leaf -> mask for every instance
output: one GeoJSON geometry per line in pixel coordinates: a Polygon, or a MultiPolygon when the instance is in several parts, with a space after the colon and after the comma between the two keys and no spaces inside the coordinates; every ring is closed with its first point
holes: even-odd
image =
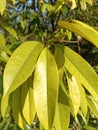
{"type": "Polygon", "coordinates": [[[67,29],[83,37],[92,43],[97,47],[98,47],[98,33],[95,29],[88,25],[82,22],[75,20],[70,21],[72,22],[64,21],[59,21],[58,24],[62,27],[67,29]]]}
{"type": "Polygon", "coordinates": [[[12,53],[8,48],[8,47],[2,44],[0,44],[0,50],[1,52],[5,52],[9,55],[13,54],[12,53]]]}
{"type": "Polygon", "coordinates": [[[98,98],[96,103],[96,100],[95,102],[92,98],[87,98],[88,104],[88,105],[90,109],[97,118],[98,118],[98,98]]]}
{"type": "Polygon", "coordinates": [[[69,92],[72,103],[73,107],[74,114],[75,118],[77,114],[80,106],[80,95],[79,84],[76,80],[74,76],[71,76],[69,73],[67,77],[68,82],[69,92]]]}
{"type": "Polygon", "coordinates": [[[59,78],[59,75],[56,63],[55,64],[55,60],[53,56],[49,50],[47,49],[49,48],[45,48],[42,52],[41,55],[40,55],[36,66],[34,80],[34,98],[35,106],[37,113],[39,119],[42,125],[46,130],[50,130],[52,127],[54,119],[55,112],[56,106],[58,95],[59,78]]]}
{"type": "Polygon", "coordinates": [[[86,60],[85,60],[78,54],[72,50],[68,47],[66,45],[65,50],[65,67],[72,75],[76,77],[77,80],[78,78],[78,80],[89,92],[92,96],[97,97],[98,97],[98,76],[94,70],[90,65],[90,64],[87,63],[86,60]]]}
{"type": "Polygon", "coordinates": [[[13,115],[16,123],[23,129],[25,128],[26,124],[26,122],[24,120],[22,116],[21,107],[21,87],[20,87],[14,91],[11,96],[11,106],[13,115]]]}
{"type": "Polygon", "coordinates": [[[76,6],[76,1],[74,0],[70,0],[72,3],[71,9],[72,9],[76,8],[77,4],[76,6]]]}
{"type": "Polygon", "coordinates": [[[87,101],[86,94],[84,89],[81,84],[80,86],[79,84],[80,96],[81,94],[81,98],[80,102],[81,100],[80,105],[81,109],[85,117],[86,117],[87,113],[88,106],[87,101]]]}
{"type": "Polygon", "coordinates": [[[64,65],[65,61],[64,54],[62,53],[64,53],[63,49],[64,51],[64,46],[62,45],[57,45],[55,51],[54,55],[56,62],[56,63],[58,67],[58,69],[62,68],[64,65]]]}
{"type": "Polygon", "coordinates": [[[43,48],[43,44],[39,42],[35,41],[29,41],[27,42],[26,42],[19,46],[14,52],[11,56],[7,63],[7,64],[4,71],[4,78],[3,76],[4,80],[3,82],[4,84],[4,92],[3,97],[6,97],[2,99],[2,114],[4,115],[8,102],[8,98],[9,94],[19,87],[32,73],[33,72],[39,55],[43,48]]]}
{"type": "Polygon", "coordinates": [[[15,0],[11,0],[14,4],[15,4],[15,0]]]}
{"type": "Polygon", "coordinates": [[[25,29],[27,23],[26,19],[22,20],[21,18],[21,25],[22,29],[25,29]]]}
{"type": "Polygon", "coordinates": [[[12,36],[18,40],[18,37],[16,32],[13,28],[7,27],[4,28],[12,35],[12,36]]]}
{"type": "Polygon", "coordinates": [[[26,3],[26,0],[18,0],[21,2],[26,3]]]}
{"type": "Polygon", "coordinates": [[[25,42],[16,49],[10,58],[8,62],[4,71],[4,95],[8,93],[11,93],[13,91],[23,83],[32,73],[34,71],[35,65],[37,61],[37,59],[39,55],[43,48],[43,44],[39,42],[35,41],[27,41],[29,42],[25,42]]]}
{"type": "Polygon", "coordinates": [[[56,129],[57,130],[68,130],[68,128],[70,120],[70,109],[68,101],[69,101],[68,97],[67,97],[61,88],[61,86],[59,90],[58,103],[57,104],[55,118],[54,125],[56,129]]]}
{"type": "Polygon", "coordinates": [[[88,126],[83,126],[84,130],[95,130],[97,129],[91,126],[86,125],[88,126]]]}
{"type": "Polygon", "coordinates": [[[21,87],[21,101],[22,109],[22,113],[26,121],[30,126],[33,121],[36,113],[34,102],[33,93],[33,77],[30,77],[26,82],[25,81],[21,87]]]}
{"type": "Polygon", "coordinates": [[[2,33],[0,33],[0,44],[6,45],[5,44],[5,39],[2,33]]]}
{"type": "Polygon", "coordinates": [[[93,1],[91,0],[86,0],[87,3],[91,5],[93,4],[93,1]]]}
{"type": "Polygon", "coordinates": [[[81,0],[80,2],[81,8],[82,10],[86,10],[86,1],[85,0],[81,0]]]}
{"type": "Polygon", "coordinates": [[[2,16],[4,11],[5,10],[6,4],[6,0],[0,0],[0,12],[2,16]]]}

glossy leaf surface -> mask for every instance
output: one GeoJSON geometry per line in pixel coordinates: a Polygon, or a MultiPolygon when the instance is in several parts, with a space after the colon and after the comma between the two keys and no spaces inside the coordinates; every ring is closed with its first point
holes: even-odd
{"type": "Polygon", "coordinates": [[[54,119],[55,112],[56,106],[58,95],[59,78],[58,70],[57,67],[54,57],[50,51],[49,52],[48,48],[46,48],[42,51],[41,55],[40,55],[36,66],[34,78],[34,100],[37,113],[38,116],[41,123],[44,127],[46,130],[50,130],[52,127],[54,119]]]}
{"type": "Polygon", "coordinates": [[[56,129],[57,130],[68,130],[69,123],[70,119],[70,110],[68,97],[67,97],[61,88],[61,86],[59,90],[58,103],[57,104],[55,118],[54,125],[56,129]]]}
{"type": "Polygon", "coordinates": [[[67,78],[69,90],[70,97],[72,102],[74,114],[75,118],[77,114],[80,106],[80,95],[79,84],[74,76],[72,76],[68,74],[67,78]]]}
{"type": "Polygon", "coordinates": [[[75,76],[82,85],[84,85],[84,86],[89,92],[90,93],[95,97],[98,97],[98,76],[94,70],[90,65],[91,64],[86,63],[88,62],[86,61],[79,55],[68,47],[66,45],[65,50],[65,67],[71,74],[75,76]]]}
{"type": "Polygon", "coordinates": [[[81,36],[86,39],[92,43],[97,47],[98,47],[98,33],[95,29],[88,25],[82,22],[75,20],[70,21],[72,22],[64,21],[59,21],[58,24],[62,27],[71,31],[81,36]]]}

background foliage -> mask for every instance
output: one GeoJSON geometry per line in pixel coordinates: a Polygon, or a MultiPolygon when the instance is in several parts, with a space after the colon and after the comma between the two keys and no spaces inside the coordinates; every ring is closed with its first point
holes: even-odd
{"type": "Polygon", "coordinates": [[[1,11],[0,20],[0,98],[2,99],[1,104],[1,119],[0,128],[3,129],[13,130],[16,129],[29,129],[50,130],[50,128],[58,130],[67,130],[69,127],[69,130],[93,130],[98,129],[97,122],[98,124],[98,102],[97,100],[98,96],[98,92],[97,88],[98,84],[98,77],[96,73],[98,70],[98,48],[97,50],[98,44],[98,1],[96,0],[80,0],[82,1],[74,0],[51,0],[47,1],[39,0],[35,1],[35,0],[4,0],[0,2],[0,13],[1,11]],[[89,26],[85,25],[84,23],[88,24],[89,26]],[[94,29],[90,27],[91,25],[94,29]]]}

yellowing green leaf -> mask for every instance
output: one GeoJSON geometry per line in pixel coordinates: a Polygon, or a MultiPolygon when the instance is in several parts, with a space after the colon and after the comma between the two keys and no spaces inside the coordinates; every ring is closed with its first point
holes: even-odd
{"type": "Polygon", "coordinates": [[[89,91],[89,94],[90,92],[92,96],[97,97],[98,97],[98,76],[94,70],[90,65],[91,64],[86,63],[88,62],[86,61],[78,54],[68,47],[66,45],[65,50],[65,67],[72,75],[76,77],[81,84],[85,86],[84,87],[89,91]]]}
{"type": "Polygon", "coordinates": [[[26,26],[26,18],[25,20],[21,20],[21,26],[24,30],[26,26]]]}
{"type": "Polygon", "coordinates": [[[39,119],[42,125],[46,130],[50,130],[52,127],[54,119],[56,106],[58,95],[59,78],[59,75],[56,63],[55,62],[54,56],[52,54],[48,49],[49,48],[45,48],[40,55],[36,66],[34,80],[34,98],[35,106],[37,113],[39,119]]]}
{"type": "Polygon", "coordinates": [[[56,129],[57,130],[68,130],[69,123],[70,119],[70,109],[68,101],[69,101],[68,97],[67,97],[61,88],[60,86],[59,92],[58,103],[57,104],[55,116],[54,125],[56,129]]]}
{"type": "Polygon", "coordinates": [[[37,61],[37,59],[39,55],[43,48],[43,44],[39,42],[33,41],[27,41],[29,42],[25,42],[16,49],[10,58],[5,68],[4,75],[4,95],[8,93],[11,93],[13,91],[23,83],[32,73],[34,71],[35,65],[37,61]]]}
{"type": "Polygon", "coordinates": [[[6,0],[0,0],[0,11],[1,15],[2,15],[5,9],[6,5],[6,0]]]}
{"type": "Polygon", "coordinates": [[[11,106],[13,115],[16,123],[23,129],[25,129],[26,123],[23,118],[22,116],[21,109],[21,87],[20,87],[12,93],[11,98],[12,102],[11,100],[11,106]]]}
{"type": "Polygon", "coordinates": [[[98,118],[98,98],[97,101],[95,101],[91,98],[87,98],[89,108],[90,108],[94,115],[98,118]]]}
{"type": "Polygon", "coordinates": [[[58,24],[62,27],[67,29],[83,37],[92,43],[97,47],[98,47],[98,33],[95,29],[88,25],[82,22],[75,20],[70,21],[72,22],[64,21],[59,21],[58,24]]]}
{"type": "Polygon", "coordinates": [[[11,0],[14,4],[15,4],[15,0],[11,0]]]}
{"type": "Polygon", "coordinates": [[[4,80],[3,82],[4,84],[4,93],[2,101],[2,114],[4,115],[6,111],[6,109],[8,105],[8,100],[9,94],[19,87],[32,73],[33,72],[39,55],[43,48],[43,44],[39,42],[33,41],[30,41],[26,42],[19,46],[14,52],[11,56],[7,63],[7,64],[4,71],[4,78],[3,76],[4,80]]]}
{"type": "Polygon", "coordinates": [[[35,108],[33,94],[33,77],[31,77],[24,83],[23,84],[21,87],[21,101],[22,109],[22,113],[26,121],[29,125],[31,125],[34,119],[36,113],[35,108]]]}
{"type": "Polygon", "coordinates": [[[82,10],[86,10],[86,1],[85,0],[81,0],[80,2],[81,8],[82,10]]]}
{"type": "Polygon", "coordinates": [[[79,84],[76,80],[75,77],[68,74],[67,78],[68,82],[69,92],[72,103],[73,107],[74,115],[76,116],[78,112],[80,105],[80,95],[79,84]]]}
{"type": "Polygon", "coordinates": [[[18,39],[17,33],[16,32],[13,28],[7,27],[5,27],[5,28],[11,35],[17,39],[18,39]]]}
{"type": "Polygon", "coordinates": [[[25,0],[18,0],[21,2],[25,3],[27,1],[25,0]]]}
{"type": "Polygon", "coordinates": [[[68,0],[72,2],[72,4],[71,9],[72,9],[76,8],[77,4],[76,6],[76,1],[74,0],[68,0]]]}
{"type": "Polygon", "coordinates": [[[81,95],[81,99],[80,102],[81,100],[80,105],[81,109],[85,117],[86,117],[87,113],[87,109],[88,107],[86,95],[84,88],[83,89],[82,85],[79,85],[80,95],[81,95]]]}
{"type": "Polygon", "coordinates": [[[93,1],[94,0],[86,0],[87,3],[91,5],[92,5],[93,1]]]}
{"type": "Polygon", "coordinates": [[[54,55],[56,62],[56,63],[58,67],[58,69],[62,68],[64,65],[65,61],[64,54],[63,55],[64,51],[63,48],[64,50],[64,46],[63,45],[59,45],[57,46],[56,47],[54,55]]]}
{"type": "Polygon", "coordinates": [[[5,44],[5,39],[2,33],[0,33],[0,44],[6,45],[5,44]]]}

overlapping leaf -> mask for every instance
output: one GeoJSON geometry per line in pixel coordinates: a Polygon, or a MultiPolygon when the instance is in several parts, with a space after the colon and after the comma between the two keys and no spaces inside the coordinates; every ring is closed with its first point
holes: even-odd
{"type": "Polygon", "coordinates": [[[22,113],[26,121],[29,125],[31,125],[35,116],[36,111],[35,110],[34,100],[33,93],[33,78],[31,77],[24,83],[23,84],[21,87],[21,108],[22,106],[21,110],[22,108],[22,113]]]}
{"type": "Polygon", "coordinates": [[[75,77],[68,74],[67,78],[69,90],[70,96],[72,102],[74,114],[75,118],[77,114],[80,106],[80,94],[79,85],[81,85],[77,82],[75,77]]]}
{"type": "Polygon", "coordinates": [[[84,86],[89,92],[89,94],[90,92],[92,96],[97,97],[98,97],[98,76],[94,70],[90,65],[91,64],[86,63],[88,62],[86,61],[79,55],[68,47],[66,45],[65,50],[65,67],[71,74],[75,76],[82,85],[84,85],[84,86]]]}
{"type": "Polygon", "coordinates": [[[70,119],[70,114],[69,99],[68,98],[63,91],[61,87],[60,87],[59,91],[58,102],[57,104],[55,118],[54,125],[56,129],[57,130],[68,130],[69,123],[70,119]]]}
{"type": "Polygon", "coordinates": [[[26,125],[26,123],[24,119],[22,118],[21,105],[21,87],[18,88],[18,89],[14,91],[11,95],[11,106],[13,115],[16,123],[23,129],[25,129],[26,125]]]}
{"type": "Polygon", "coordinates": [[[4,115],[6,108],[6,107],[8,103],[8,98],[9,94],[15,90],[17,88],[31,75],[34,70],[37,60],[38,57],[43,48],[43,44],[39,42],[33,41],[29,41],[24,43],[16,49],[10,58],[5,68],[4,75],[4,93],[2,101],[2,111],[3,115],[4,115]]]}
{"type": "Polygon", "coordinates": [[[88,25],[82,22],[75,20],[70,21],[72,22],[66,21],[59,21],[58,24],[62,27],[67,29],[83,37],[92,43],[97,47],[98,47],[98,33],[95,29],[88,25]]]}
{"type": "Polygon", "coordinates": [[[86,95],[85,91],[82,85],[79,85],[80,95],[81,96],[80,101],[80,106],[83,113],[86,118],[87,113],[87,109],[88,107],[86,95]]]}
{"type": "Polygon", "coordinates": [[[98,118],[98,99],[94,99],[91,97],[92,98],[87,98],[89,108],[90,108],[94,115],[98,118]]]}
{"type": "Polygon", "coordinates": [[[0,0],[0,12],[2,16],[4,9],[5,11],[6,4],[6,0],[0,0]]]}
{"type": "Polygon", "coordinates": [[[48,49],[49,48],[45,48],[42,52],[41,55],[40,55],[36,66],[34,80],[34,100],[37,113],[38,116],[41,123],[44,127],[46,130],[50,130],[53,124],[54,119],[55,111],[58,95],[59,78],[59,76],[57,66],[55,62],[54,56],[52,55],[48,49]]]}
{"type": "Polygon", "coordinates": [[[17,39],[18,39],[17,33],[16,33],[15,29],[9,27],[5,27],[5,28],[11,35],[17,39]]]}

